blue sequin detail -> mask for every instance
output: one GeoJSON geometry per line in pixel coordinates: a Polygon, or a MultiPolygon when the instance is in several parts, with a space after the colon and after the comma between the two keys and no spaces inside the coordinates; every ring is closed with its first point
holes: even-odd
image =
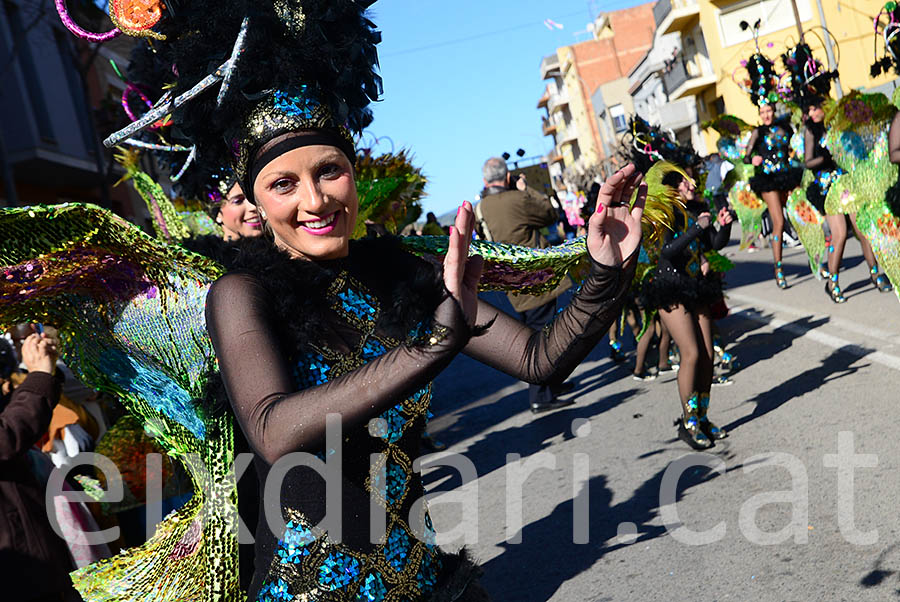
{"type": "Polygon", "coordinates": [[[390,443],[395,443],[403,436],[403,429],[407,422],[406,418],[402,416],[403,406],[399,404],[384,413],[380,417],[385,421],[386,427],[386,431],[378,433],[378,436],[390,443]]]}
{"type": "Polygon", "coordinates": [[[287,583],[280,579],[275,582],[271,582],[265,585],[261,588],[257,597],[257,602],[291,602],[293,596],[289,593],[287,583]]]}
{"type": "Polygon", "coordinates": [[[381,575],[376,572],[367,574],[363,584],[360,589],[356,599],[371,602],[380,602],[384,600],[387,594],[387,589],[384,584],[381,575]]]}
{"type": "Polygon", "coordinates": [[[289,564],[299,564],[303,557],[308,556],[311,551],[308,546],[316,540],[311,531],[301,524],[289,521],[283,539],[279,541],[276,553],[282,563],[289,564]]]}
{"type": "Polygon", "coordinates": [[[311,98],[308,92],[308,86],[302,85],[297,94],[281,90],[276,90],[273,95],[275,109],[285,114],[302,118],[308,119],[312,117],[315,111],[320,105],[317,101],[311,98]]]}
{"type": "Polygon", "coordinates": [[[384,355],[387,351],[386,347],[380,342],[374,339],[368,339],[362,348],[362,357],[366,362],[384,355]]]}
{"type": "Polygon", "coordinates": [[[199,417],[188,392],[163,372],[149,369],[135,360],[114,348],[107,348],[102,353],[99,363],[108,378],[123,389],[145,399],[153,408],[186,428],[199,439],[205,439],[205,425],[199,417]]]}
{"type": "Polygon", "coordinates": [[[434,559],[429,555],[426,554],[423,558],[417,576],[417,580],[422,586],[424,590],[434,588],[437,582],[437,572],[434,559]]]}
{"type": "Polygon", "coordinates": [[[407,475],[404,469],[398,465],[394,464],[390,464],[387,468],[387,500],[392,503],[402,498],[406,490],[407,475]]]}
{"type": "Polygon", "coordinates": [[[410,549],[410,541],[409,537],[399,525],[395,525],[389,535],[384,550],[385,557],[390,565],[398,572],[402,572],[407,563],[410,549]]]}
{"type": "Polygon", "coordinates": [[[295,381],[299,390],[302,390],[323,384],[329,381],[328,373],[331,367],[322,355],[317,353],[307,353],[302,355],[298,361],[294,371],[295,381]]]}
{"type": "Polygon", "coordinates": [[[396,464],[388,463],[384,469],[378,471],[374,474],[373,483],[374,489],[382,494],[390,505],[402,498],[406,490],[407,473],[403,468],[396,464]]]}
{"type": "Polygon", "coordinates": [[[376,311],[374,306],[374,302],[369,295],[358,293],[350,289],[337,293],[337,297],[341,300],[343,310],[363,320],[370,320],[374,318],[376,311]]]}
{"type": "Polygon", "coordinates": [[[360,575],[360,563],[356,558],[340,552],[331,552],[319,569],[319,584],[324,587],[333,590],[345,587],[354,581],[360,575]]]}
{"type": "Polygon", "coordinates": [[[841,135],[841,143],[853,156],[859,160],[865,160],[869,153],[862,138],[858,133],[851,131],[844,131],[841,135]]]}

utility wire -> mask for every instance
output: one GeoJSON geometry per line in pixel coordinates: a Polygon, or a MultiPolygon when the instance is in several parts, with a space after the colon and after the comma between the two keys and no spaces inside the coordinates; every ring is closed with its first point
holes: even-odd
{"type": "MultiPolygon", "coordinates": [[[[427,45],[383,54],[385,57],[396,56],[415,53],[458,44],[470,41],[528,28],[543,24],[543,21],[533,21],[527,23],[507,28],[472,35],[427,45]]],[[[568,14],[556,16],[559,18],[565,18],[577,15],[583,15],[585,12],[585,8],[568,14]]]]}

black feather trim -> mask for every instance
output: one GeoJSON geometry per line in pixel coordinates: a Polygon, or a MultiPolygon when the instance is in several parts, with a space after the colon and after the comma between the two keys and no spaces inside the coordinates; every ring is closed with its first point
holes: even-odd
{"type": "Polygon", "coordinates": [[[800,185],[803,173],[803,168],[797,167],[788,167],[775,173],[767,174],[762,173],[752,176],[748,181],[752,191],[759,196],[764,192],[775,191],[784,191],[788,192],[800,185]]]}
{"type": "Polygon", "coordinates": [[[402,249],[397,238],[390,236],[351,241],[349,255],[346,259],[316,262],[292,259],[287,253],[277,248],[265,237],[243,239],[234,243],[234,253],[228,264],[229,270],[253,275],[271,295],[276,321],[285,327],[283,332],[285,348],[292,354],[305,349],[321,337],[321,325],[330,319],[331,311],[326,292],[341,270],[346,270],[364,285],[378,300],[382,308],[378,327],[391,337],[402,340],[420,324],[431,319],[436,307],[445,297],[442,275],[438,268],[402,249]]]}
{"type": "Polygon", "coordinates": [[[703,276],[692,277],[676,272],[665,271],[661,272],[654,268],[654,274],[642,284],[639,296],[642,307],[646,309],[671,309],[680,304],[688,311],[693,311],[698,308],[707,307],[722,298],[722,281],[720,275],[714,274],[703,276]]]}

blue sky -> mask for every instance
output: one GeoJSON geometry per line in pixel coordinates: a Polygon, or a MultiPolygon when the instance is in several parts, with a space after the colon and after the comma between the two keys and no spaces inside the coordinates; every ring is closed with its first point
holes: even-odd
{"type": "MultiPolygon", "coordinates": [[[[540,112],[536,107],[545,85],[540,78],[540,61],[558,47],[587,39],[585,29],[593,14],[640,4],[634,0],[479,0],[458,0],[452,3],[429,0],[381,0],[372,6],[373,19],[384,35],[379,51],[384,87],[383,101],[373,105],[375,120],[369,130],[373,137],[390,137],[396,149],[409,148],[429,179],[424,208],[440,215],[473,198],[481,188],[480,168],[486,158],[523,148],[527,157],[545,154],[552,146],[550,138],[542,137],[540,112]],[[549,18],[565,28],[550,30],[543,24],[549,18]]],[[[390,143],[382,139],[376,151],[391,151],[390,143]]]]}

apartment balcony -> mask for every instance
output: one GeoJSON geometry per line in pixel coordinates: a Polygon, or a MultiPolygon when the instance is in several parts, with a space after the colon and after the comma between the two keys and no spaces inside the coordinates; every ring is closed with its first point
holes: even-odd
{"type": "Polygon", "coordinates": [[[557,150],[553,150],[547,157],[547,161],[550,165],[557,163],[563,163],[564,159],[563,155],[557,150]]]}
{"type": "Polygon", "coordinates": [[[558,126],[556,122],[547,119],[543,119],[542,130],[544,136],[555,136],[558,130],[558,126]]]}
{"type": "Polygon", "coordinates": [[[539,100],[537,107],[539,109],[547,107],[551,96],[550,93],[549,88],[546,88],[542,96],[539,100]]]}
{"type": "Polygon", "coordinates": [[[685,31],[694,25],[699,19],[699,6],[696,0],[658,0],[653,10],[659,35],[685,31]]]}
{"type": "Polygon", "coordinates": [[[541,68],[541,78],[544,80],[559,74],[560,65],[558,56],[554,54],[546,57],[542,60],[540,70],[541,68]]]}
{"type": "Polygon", "coordinates": [[[561,146],[569,143],[577,142],[578,136],[578,131],[574,124],[570,124],[561,128],[560,128],[556,136],[557,143],[561,146]]]}
{"type": "Polygon", "coordinates": [[[675,59],[673,63],[669,64],[663,78],[671,102],[689,96],[695,96],[707,88],[716,85],[716,78],[707,57],[697,54],[692,61],[686,61],[682,58],[675,59]]]}
{"type": "Polygon", "coordinates": [[[686,97],[660,106],[657,110],[660,127],[664,129],[678,130],[692,126],[698,121],[697,117],[696,102],[695,97],[686,97]]]}
{"type": "Polygon", "coordinates": [[[551,96],[548,103],[548,108],[550,113],[553,113],[557,111],[562,109],[569,104],[569,101],[567,91],[559,94],[551,96]]]}

